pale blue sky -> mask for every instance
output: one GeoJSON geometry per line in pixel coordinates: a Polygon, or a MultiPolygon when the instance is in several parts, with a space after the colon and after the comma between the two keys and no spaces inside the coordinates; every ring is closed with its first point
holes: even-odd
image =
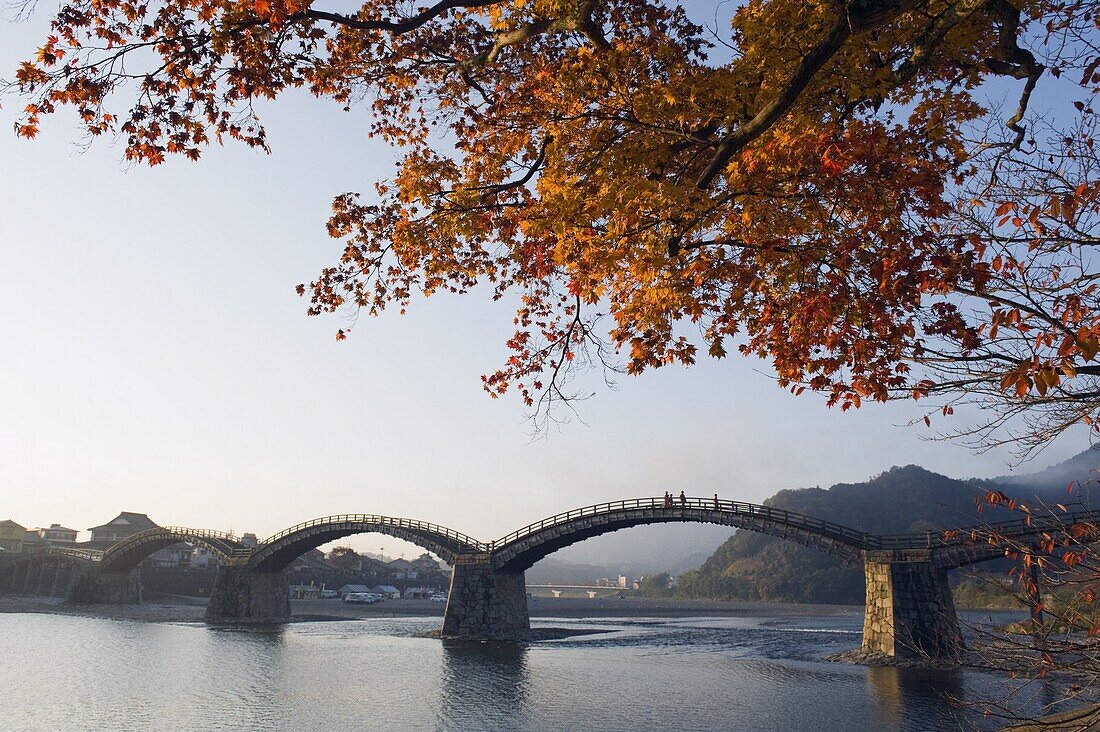
{"type": "MultiPolygon", "coordinates": [[[[19,141],[10,130],[18,100],[6,99],[0,116],[0,344],[0,516],[31,526],[57,522],[83,530],[125,510],[142,511],[159,522],[269,534],[306,518],[339,512],[375,512],[427,519],[488,540],[557,511],[600,501],[686,488],[688,493],[760,501],[778,489],[864,479],[895,465],[915,463],[959,478],[1007,473],[1007,453],[974,455],[960,447],[921,441],[923,431],[896,426],[919,414],[915,404],[873,405],[846,414],[826,408],[817,396],[792,397],[754,369],[767,368],[739,357],[621,379],[618,392],[603,391],[580,407],[583,419],[532,443],[519,400],[491,400],[481,391],[479,375],[500,364],[513,313],[479,295],[417,301],[408,315],[361,321],[349,342],[334,341],[338,318],[307,318],[293,288],[336,259],[341,246],[323,231],[331,197],[345,190],[368,190],[375,179],[389,175],[393,151],[365,137],[365,112],[344,113],[332,103],[290,93],[266,113],[273,156],[235,146],[211,149],[198,165],[176,159],[156,169],[126,167],[119,148],[102,143],[80,153],[71,116],[49,119],[37,141],[19,141]]],[[[1,77],[32,53],[45,31],[45,11],[26,24],[0,23],[1,77]]],[[[1026,471],[1063,459],[1088,446],[1080,433],[1060,440],[1026,471]]],[[[374,538],[357,543],[377,550],[374,538]]]]}

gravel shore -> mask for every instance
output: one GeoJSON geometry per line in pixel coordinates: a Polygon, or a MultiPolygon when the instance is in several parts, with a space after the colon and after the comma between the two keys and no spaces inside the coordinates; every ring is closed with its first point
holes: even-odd
{"type": "MultiPolygon", "coordinates": [[[[751,602],[732,602],[637,598],[616,599],[558,598],[530,598],[529,607],[532,618],[559,617],[582,618],[655,617],[762,617],[767,618],[863,615],[862,606],[812,605],[751,602]]],[[[154,622],[202,622],[205,611],[205,598],[151,595],[140,605],[67,605],[56,599],[0,596],[0,613],[47,613],[154,622]]],[[[293,622],[358,619],[372,617],[432,616],[442,617],[446,605],[425,600],[392,600],[372,605],[349,604],[334,600],[293,600],[292,605],[293,622]]]]}

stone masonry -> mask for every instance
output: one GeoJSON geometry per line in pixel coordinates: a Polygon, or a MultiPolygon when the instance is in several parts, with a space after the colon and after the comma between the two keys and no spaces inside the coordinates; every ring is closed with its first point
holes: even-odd
{"type": "Polygon", "coordinates": [[[524,573],[494,570],[488,555],[466,555],[456,557],[441,634],[442,638],[457,638],[473,640],[515,641],[526,638],[530,630],[524,573]]]}
{"type": "Polygon", "coordinates": [[[137,570],[118,572],[106,572],[92,566],[74,577],[66,602],[73,604],[139,604],[142,598],[139,574],[137,570]]]}
{"type": "Polygon", "coordinates": [[[964,646],[945,570],[936,568],[932,561],[932,552],[923,550],[865,551],[866,601],[862,652],[898,658],[950,659],[958,656],[964,646]]]}
{"type": "Polygon", "coordinates": [[[219,569],[209,600],[205,618],[208,623],[221,624],[285,622],[291,616],[289,584],[285,572],[264,572],[251,570],[246,567],[223,565],[219,569]]]}

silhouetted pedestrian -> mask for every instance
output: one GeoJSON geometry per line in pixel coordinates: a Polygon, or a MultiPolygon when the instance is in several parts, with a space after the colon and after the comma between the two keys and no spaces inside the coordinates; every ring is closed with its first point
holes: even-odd
{"type": "Polygon", "coordinates": [[[686,495],[684,491],[682,490],[679,497],[680,499],[681,506],[686,508],[686,495]]]}
{"type": "Polygon", "coordinates": [[[719,511],[719,504],[718,495],[714,493],[713,506],[715,511],[719,511]]]}

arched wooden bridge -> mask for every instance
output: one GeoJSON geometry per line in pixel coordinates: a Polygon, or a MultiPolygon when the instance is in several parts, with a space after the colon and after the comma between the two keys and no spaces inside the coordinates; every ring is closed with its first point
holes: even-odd
{"type": "Polygon", "coordinates": [[[364,514],[345,514],[314,519],[289,528],[264,540],[248,558],[249,568],[259,571],[282,571],[295,559],[311,549],[349,535],[365,533],[381,533],[413,543],[435,554],[448,564],[453,564],[456,556],[486,551],[486,545],[468,536],[442,526],[413,519],[364,514]]]}
{"type": "Polygon", "coordinates": [[[1002,541],[1040,540],[1043,535],[1070,525],[1100,522],[1100,511],[1085,510],[936,531],[886,535],[877,535],[791,511],[752,503],[702,498],[675,499],[672,506],[666,506],[663,498],[640,498],[603,503],[572,510],[535,522],[486,545],[483,551],[491,552],[495,568],[514,570],[527,569],[540,559],[564,547],[604,533],[645,524],[675,522],[715,523],[778,537],[810,547],[850,562],[861,561],[866,551],[928,550],[933,552],[937,568],[950,569],[1003,557],[1006,552],[1002,541]]]}
{"type": "Polygon", "coordinates": [[[179,543],[197,544],[206,548],[223,563],[230,561],[233,557],[251,553],[251,549],[242,543],[231,533],[212,530],[171,526],[173,527],[155,527],[134,534],[113,545],[104,552],[100,560],[101,570],[109,572],[127,572],[133,570],[143,561],[156,552],[179,543]]]}
{"type": "MultiPolygon", "coordinates": [[[[0,591],[43,587],[47,564],[67,562],[74,576],[67,594],[72,601],[133,601],[141,596],[133,570],[156,551],[182,541],[206,546],[222,563],[207,615],[209,622],[284,621],[291,611],[284,569],[306,551],[344,536],[362,533],[380,533],[417,544],[453,566],[452,582],[442,634],[464,638],[521,639],[529,630],[523,572],[542,558],[562,548],[598,535],[645,524],[677,522],[714,523],[774,536],[819,550],[850,563],[864,561],[867,581],[867,602],[863,647],[890,655],[917,653],[940,656],[956,654],[962,644],[946,578],[949,569],[1005,556],[1005,543],[1036,547],[1046,534],[1076,524],[1086,524],[1094,534],[1100,512],[1082,510],[942,531],[880,536],[784,509],[743,502],[702,498],[674,499],[670,506],[662,496],[608,502],[575,509],[540,520],[487,543],[440,525],[412,519],[368,514],[345,514],[314,519],[283,530],[251,548],[229,533],[180,527],[157,527],[128,537],[103,552],[58,548],[6,560],[0,568],[0,591]]],[[[49,584],[56,591],[59,576],[56,569],[49,584]]]]}
{"type": "Polygon", "coordinates": [[[71,588],[78,577],[92,571],[102,557],[103,552],[93,550],[64,547],[43,547],[32,551],[5,558],[0,565],[0,591],[51,597],[69,597],[71,588]]]}

